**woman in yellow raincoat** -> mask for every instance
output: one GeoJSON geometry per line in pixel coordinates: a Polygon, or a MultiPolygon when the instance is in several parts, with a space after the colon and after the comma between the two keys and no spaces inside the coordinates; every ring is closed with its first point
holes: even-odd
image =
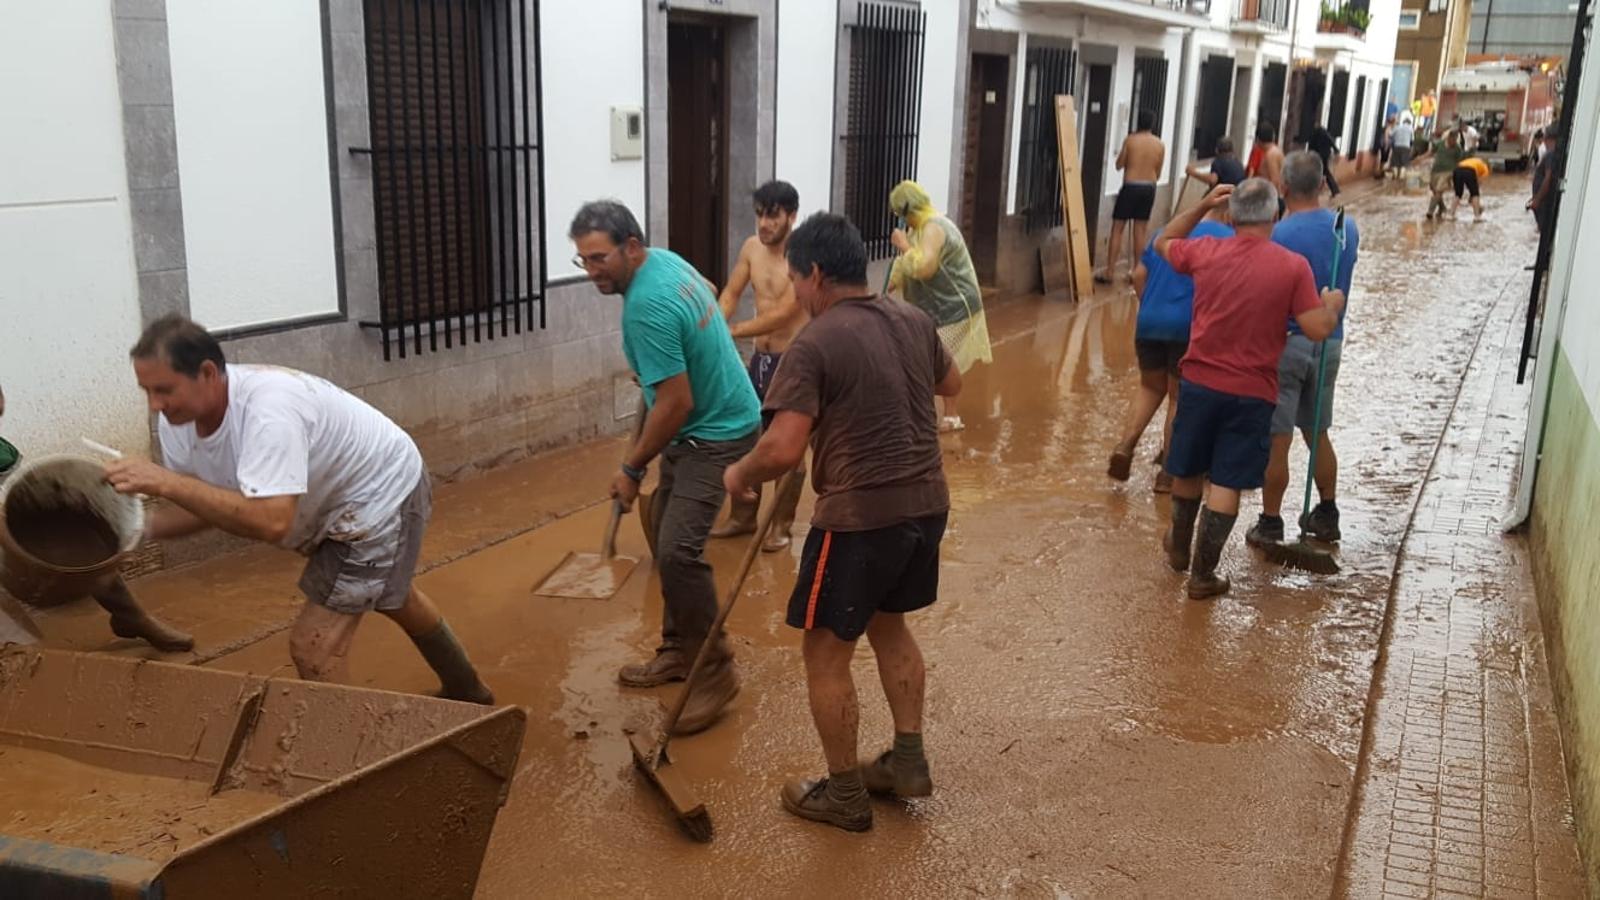
{"type": "MultiPolygon", "coordinates": [[[[928,194],[917,182],[906,180],[895,187],[889,196],[891,211],[909,226],[909,233],[896,229],[890,238],[899,252],[890,273],[891,289],[900,292],[906,301],[927,313],[936,323],[941,340],[964,375],[976,362],[992,362],[992,353],[979,285],[965,241],[956,225],[933,208],[928,194]]],[[[959,416],[941,414],[940,431],[956,430],[963,427],[959,416]]]]}

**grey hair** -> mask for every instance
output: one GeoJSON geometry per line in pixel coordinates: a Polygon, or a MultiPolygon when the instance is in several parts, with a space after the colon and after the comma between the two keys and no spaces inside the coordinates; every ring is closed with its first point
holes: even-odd
{"type": "Polygon", "coordinates": [[[1324,177],[1324,167],[1321,158],[1314,153],[1306,150],[1291,152],[1285,159],[1282,176],[1288,194],[1295,197],[1314,198],[1318,193],[1324,177]]]}
{"type": "Polygon", "coordinates": [[[642,243],[644,239],[643,232],[636,218],[624,204],[615,200],[603,199],[585,203],[573,218],[569,231],[569,238],[574,240],[593,232],[602,232],[608,235],[616,245],[621,246],[630,238],[636,238],[642,243]]]}
{"type": "Polygon", "coordinates": [[[1271,224],[1278,214],[1278,192],[1270,182],[1260,177],[1247,178],[1229,196],[1229,210],[1233,223],[1237,226],[1271,224]]]}

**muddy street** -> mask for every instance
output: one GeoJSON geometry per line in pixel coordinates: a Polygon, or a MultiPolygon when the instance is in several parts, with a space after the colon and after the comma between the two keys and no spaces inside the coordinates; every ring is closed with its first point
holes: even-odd
{"type": "MultiPolygon", "coordinates": [[[[967,430],[943,438],[953,505],[938,605],[910,619],[928,660],[927,745],[937,792],[909,805],[874,801],[875,829],[857,836],[786,816],[776,794],[784,779],[821,770],[796,635],[782,620],[800,549],[759,558],[729,624],[745,686],[723,721],[706,733],[674,742],[676,764],[709,806],[718,837],[709,847],[686,842],[659,798],[634,771],[623,729],[649,724],[675,688],[624,690],[615,670],[654,646],[660,613],[658,585],[644,564],[610,601],[536,597],[529,590],[568,550],[593,550],[607,517],[601,498],[621,444],[607,440],[441,488],[417,584],[438,602],[500,700],[530,710],[522,761],[484,865],[478,896],[592,895],[941,896],[1326,896],[1340,884],[1374,677],[1401,549],[1486,325],[1524,304],[1535,237],[1523,178],[1497,175],[1485,189],[1487,221],[1423,222],[1426,194],[1357,185],[1350,209],[1363,229],[1332,434],[1340,454],[1341,575],[1320,578],[1266,564],[1239,539],[1260,506],[1248,496],[1223,562],[1234,590],[1215,603],[1190,602],[1158,551],[1169,502],[1151,491],[1159,429],[1148,430],[1127,484],[1108,481],[1104,468],[1137,379],[1132,339],[1137,300],[1119,285],[1077,305],[1050,298],[1016,298],[990,310],[995,362],[970,377],[960,406],[967,430]]],[[[235,671],[290,675],[286,627],[296,608],[295,566],[278,551],[255,550],[142,580],[136,586],[153,609],[198,637],[194,663],[235,671]]],[[[392,624],[368,621],[350,659],[353,683],[401,691],[431,691],[432,676],[392,624]]],[[[862,697],[862,755],[876,755],[893,735],[865,641],[853,669],[862,697]]],[[[78,649],[104,649],[104,634],[88,610],[47,611],[78,649]]],[[[723,582],[743,548],[739,540],[713,541],[711,555],[723,582]]],[[[623,521],[621,553],[648,556],[636,518],[623,521]]],[[[1288,502],[1297,510],[1306,457],[1297,447],[1288,502]]]]}

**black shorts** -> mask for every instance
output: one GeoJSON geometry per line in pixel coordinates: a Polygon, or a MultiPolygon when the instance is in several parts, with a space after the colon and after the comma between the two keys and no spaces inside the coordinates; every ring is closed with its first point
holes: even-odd
{"type": "Polygon", "coordinates": [[[1140,371],[1164,371],[1175,377],[1179,372],[1179,363],[1186,352],[1188,346],[1186,341],[1146,340],[1136,338],[1134,343],[1138,365],[1140,371]]]}
{"type": "Polygon", "coordinates": [[[1456,168],[1453,172],[1453,184],[1455,196],[1459,199],[1465,193],[1470,193],[1471,198],[1478,198],[1480,194],[1480,187],[1477,172],[1469,168],[1456,168]]]}
{"type": "Polygon", "coordinates": [[[1276,405],[1258,398],[1222,393],[1183,379],[1180,389],[1171,441],[1165,465],[1168,472],[1176,478],[1190,478],[1205,475],[1217,486],[1238,490],[1260,489],[1270,454],[1270,427],[1276,405]]]}
{"type": "Polygon", "coordinates": [[[1143,182],[1124,183],[1119,191],[1115,203],[1112,216],[1113,220],[1128,220],[1145,221],[1150,220],[1156,197],[1156,184],[1143,182]]]}
{"type": "Polygon", "coordinates": [[[939,577],[939,549],[949,514],[941,513],[877,529],[857,532],[835,532],[813,527],[807,537],[797,578],[788,609],[787,624],[799,629],[827,628],[842,640],[853,641],[862,636],[875,613],[906,613],[929,606],[936,601],[939,577]]]}

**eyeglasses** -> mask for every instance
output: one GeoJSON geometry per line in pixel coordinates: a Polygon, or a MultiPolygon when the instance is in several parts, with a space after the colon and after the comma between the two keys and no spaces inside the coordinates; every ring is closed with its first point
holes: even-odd
{"type": "Polygon", "coordinates": [[[586,257],[580,254],[572,256],[571,261],[574,266],[585,271],[603,266],[609,258],[622,247],[618,246],[605,253],[591,255],[586,257]]]}

